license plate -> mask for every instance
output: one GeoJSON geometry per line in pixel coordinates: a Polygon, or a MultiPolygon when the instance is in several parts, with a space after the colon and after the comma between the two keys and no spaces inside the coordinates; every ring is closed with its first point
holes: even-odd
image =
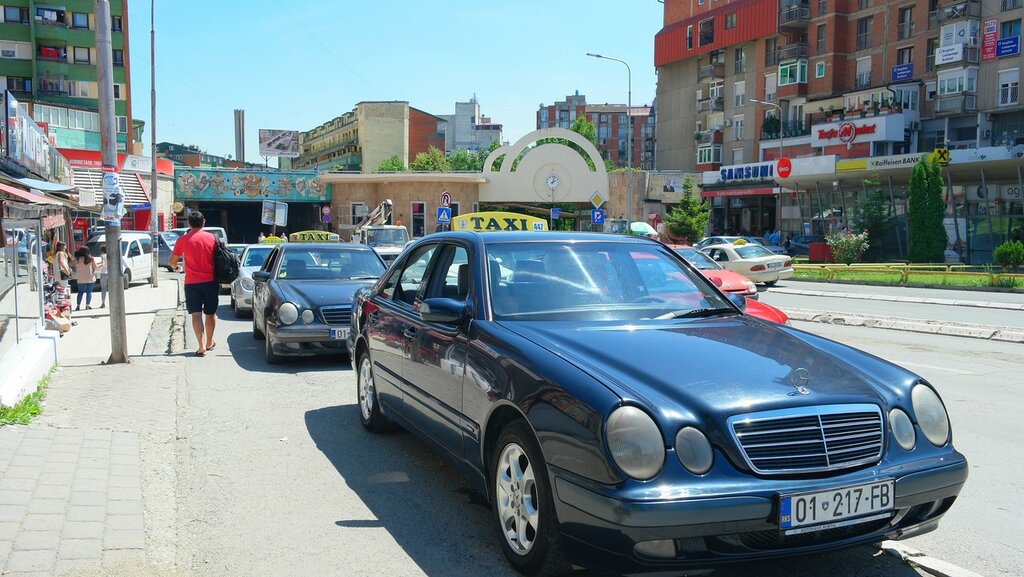
{"type": "Polygon", "coordinates": [[[887,480],[878,482],[811,493],[781,496],[779,526],[788,534],[839,527],[883,518],[889,515],[894,508],[894,480],[887,480]],[[809,526],[813,528],[801,530],[797,528],[809,526]]]}
{"type": "Polygon", "coordinates": [[[343,340],[348,338],[350,328],[330,328],[330,338],[333,340],[343,340]]]}
{"type": "Polygon", "coordinates": [[[782,264],[783,263],[777,262],[773,262],[775,263],[768,263],[767,267],[770,268],[780,268],[782,264]]]}

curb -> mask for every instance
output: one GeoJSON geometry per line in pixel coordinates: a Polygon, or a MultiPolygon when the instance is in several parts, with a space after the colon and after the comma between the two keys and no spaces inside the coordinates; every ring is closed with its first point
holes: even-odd
{"type": "Polygon", "coordinates": [[[928,321],[866,315],[839,314],[803,309],[791,309],[785,311],[791,320],[848,326],[857,326],[971,338],[1016,343],[1024,343],[1024,329],[955,323],[941,323],[928,321]]]}
{"type": "Polygon", "coordinates": [[[1003,287],[958,286],[922,284],[890,284],[874,283],[865,281],[843,280],[832,280],[805,278],[798,278],[792,277],[786,281],[805,282],[812,282],[832,284],[841,284],[865,286],[875,286],[905,288],[915,288],[945,290],[958,290],[974,292],[992,293],[1024,294],[1024,290],[1020,289],[1003,287]]]}
{"type": "Polygon", "coordinates": [[[992,309],[1001,309],[1013,311],[1024,311],[1024,303],[1008,303],[931,298],[921,298],[859,293],[836,292],[785,288],[781,287],[773,287],[769,292],[774,293],[807,296],[851,299],[894,302],[908,302],[937,305],[970,307],[992,309]]]}
{"type": "Polygon", "coordinates": [[[937,577],[983,577],[979,574],[929,556],[895,541],[884,541],[879,545],[883,551],[900,559],[911,566],[920,568],[937,577]]]}

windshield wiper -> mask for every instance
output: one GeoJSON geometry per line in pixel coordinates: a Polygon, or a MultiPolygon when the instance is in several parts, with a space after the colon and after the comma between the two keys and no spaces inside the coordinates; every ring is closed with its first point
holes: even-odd
{"type": "Polygon", "coordinates": [[[735,308],[728,307],[721,307],[717,308],[702,308],[673,311],[653,318],[656,320],[660,320],[686,318],[701,318],[715,316],[721,314],[738,314],[735,308]]]}
{"type": "Polygon", "coordinates": [[[354,276],[349,276],[348,279],[351,280],[370,280],[379,278],[378,276],[366,275],[358,275],[354,276]]]}

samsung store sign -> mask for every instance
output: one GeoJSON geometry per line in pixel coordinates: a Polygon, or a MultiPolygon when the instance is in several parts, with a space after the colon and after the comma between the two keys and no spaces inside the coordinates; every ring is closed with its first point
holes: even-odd
{"type": "Polygon", "coordinates": [[[776,174],[776,161],[772,161],[741,165],[735,165],[721,168],[719,172],[719,180],[724,183],[734,181],[763,180],[771,180],[775,178],[776,174]]]}

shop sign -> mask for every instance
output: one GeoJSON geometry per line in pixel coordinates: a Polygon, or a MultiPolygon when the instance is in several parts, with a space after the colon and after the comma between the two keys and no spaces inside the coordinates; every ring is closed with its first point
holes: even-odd
{"type": "Polygon", "coordinates": [[[891,82],[898,82],[912,79],[913,75],[913,64],[911,63],[897,65],[892,67],[891,74],[891,82]]]}
{"type": "Polygon", "coordinates": [[[1021,202],[1022,198],[1022,190],[1019,184],[1015,183],[1010,184],[966,185],[966,200],[969,202],[1021,202]]]}
{"type": "Polygon", "coordinates": [[[720,169],[719,176],[721,182],[745,180],[769,180],[774,178],[776,170],[776,165],[775,161],[750,164],[728,166],[720,169]]]}
{"type": "Polygon", "coordinates": [[[1020,36],[1014,36],[1000,39],[996,42],[995,51],[995,56],[998,58],[1020,54],[1020,36]]]}
{"type": "Polygon", "coordinates": [[[904,118],[901,113],[867,117],[816,126],[812,131],[812,146],[817,147],[880,141],[904,141],[904,118]]]}
{"type": "Polygon", "coordinates": [[[981,57],[983,61],[988,61],[996,58],[996,48],[998,24],[998,19],[989,19],[984,22],[983,28],[982,41],[981,57]]]}
{"type": "Polygon", "coordinates": [[[293,243],[312,242],[339,242],[341,237],[337,234],[326,231],[309,230],[289,234],[289,242],[293,243]]]}
{"type": "Polygon", "coordinates": [[[452,218],[452,230],[458,230],[482,232],[503,231],[541,231],[548,230],[547,223],[545,219],[514,213],[492,211],[494,212],[481,212],[462,215],[452,218]]]}
{"type": "Polygon", "coordinates": [[[700,193],[702,198],[732,197],[745,196],[770,195],[774,194],[780,189],[776,188],[749,188],[745,189],[734,189],[712,190],[704,190],[700,193]]]}
{"type": "Polygon", "coordinates": [[[865,168],[869,171],[904,168],[910,168],[917,164],[925,155],[918,153],[914,154],[894,155],[868,159],[865,168]]]}
{"type": "Polygon", "coordinates": [[[960,43],[944,46],[936,48],[934,53],[936,66],[955,62],[959,62],[963,60],[964,50],[964,45],[960,43]]]}

